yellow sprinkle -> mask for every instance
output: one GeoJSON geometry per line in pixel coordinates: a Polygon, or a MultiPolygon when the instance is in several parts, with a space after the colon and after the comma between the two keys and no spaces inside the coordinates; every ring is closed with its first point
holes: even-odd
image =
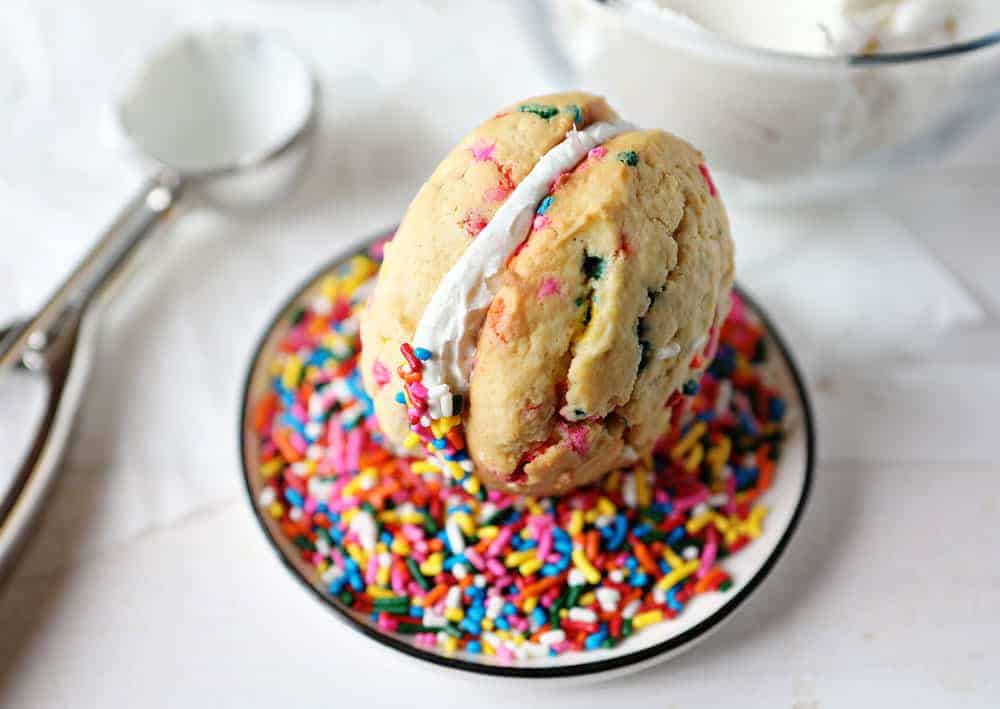
{"type": "Polygon", "coordinates": [[[537,572],[543,566],[543,561],[536,556],[535,558],[527,560],[519,565],[518,569],[522,576],[529,576],[537,572]]]}
{"type": "Polygon", "coordinates": [[[294,390],[298,387],[303,368],[303,364],[297,355],[291,354],[286,361],[282,375],[282,383],[285,388],[290,390],[294,390]]]}
{"type": "Polygon", "coordinates": [[[492,540],[498,535],[499,531],[498,526],[483,526],[478,528],[476,535],[479,539],[483,539],[492,540]]]}
{"type": "Polygon", "coordinates": [[[411,464],[411,468],[413,472],[419,474],[440,472],[438,466],[428,461],[416,461],[411,464]]]}
{"type": "Polygon", "coordinates": [[[513,643],[514,641],[515,646],[519,646],[523,644],[524,640],[523,636],[519,635],[515,635],[513,638],[513,643]]]}
{"type": "Polygon", "coordinates": [[[522,612],[526,614],[531,612],[536,608],[538,601],[538,597],[532,596],[525,599],[524,600],[521,605],[522,612]]]}
{"type": "Polygon", "coordinates": [[[670,453],[671,457],[676,460],[681,459],[687,452],[704,434],[707,429],[707,424],[702,421],[694,425],[675,445],[670,453]]]}
{"type": "Polygon", "coordinates": [[[351,509],[344,510],[341,514],[341,519],[343,523],[348,523],[358,514],[359,510],[356,508],[349,508],[351,509]]]}
{"type": "Polygon", "coordinates": [[[475,525],[469,514],[463,511],[459,511],[452,514],[450,518],[455,520],[461,531],[467,536],[473,536],[475,532],[475,525]]]}
{"type": "Polygon", "coordinates": [[[378,514],[378,520],[385,524],[396,524],[399,520],[399,516],[395,510],[384,510],[378,514]]]}
{"type": "Polygon", "coordinates": [[[534,516],[540,516],[544,515],[544,511],[538,503],[532,500],[527,506],[529,513],[534,516]]]}
{"type": "Polygon", "coordinates": [[[442,571],[444,556],[443,552],[435,552],[428,557],[419,567],[421,572],[426,576],[435,576],[442,571]]]}
{"type": "Polygon", "coordinates": [[[695,572],[698,568],[700,564],[699,558],[684,562],[681,566],[673,569],[670,573],[662,577],[656,585],[665,591],[669,589],[695,572]]]}
{"type": "MultiPolygon", "coordinates": [[[[493,620],[487,617],[482,619],[481,624],[482,629],[488,631],[492,631],[494,627],[493,620]]],[[[485,642],[484,647],[485,649],[485,642]]]]}
{"type": "Polygon", "coordinates": [[[689,534],[696,534],[702,530],[706,526],[713,521],[713,512],[706,512],[688,520],[685,526],[686,530],[689,534]]]}
{"type": "Polygon", "coordinates": [[[604,483],[604,489],[608,492],[615,492],[621,487],[621,470],[615,470],[606,477],[604,483]]]}
{"type": "Polygon", "coordinates": [[[516,551],[508,554],[505,558],[505,565],[509,568],[519,567],[521,564],[535,556],[535,549],[530,549],[528,550],[516,551]]]}
{"type": "Polygon", "coordinates": [[[339,292],[339,281],[336,277],[330,276],[332,277],[325,278],[322,282],[321,288],[323,296],[332,303],[336,299],[339,292]]]}
{"type": "Polygon", "coordinates": [[[443,438],[446,432],[440,420],[431,420],[431,430],[435,438],[443,438]]]}
{"type": "Polygon", "coordinates": [[[412,432],[406,436],[403,442],[404,448],[411,449],[417,447],[420,443],[420,437],[416,433],[412,432]]]}
{"type": "Polygon", "coordinates": [[[768,512],[767,508],[763,506],[755,506],[751,511],[747,519],[743,525],[743,531],[754,540],[762,534],[762,523],[768,512]]]}
{"type": "Polygon", "coordinates": [[[599,513],[596,507],[588,510],[584,515],[584,520],[589,524],[594,524],[598,517],[599,513]]]}
{"type": "Polygon", "coordinates": [[[684,467],[687,472],[692,473],[696,471],[700,466],[704,456],[704,447],[699,443],[692,451],[685,462],[684,467]]]}
{"type": "Polygon", "coordinates": [[[461,415],[453,415],[453,416],[441,419],[449,428],[449,430],[455,426],[459,425],[461,422],[461,415]]]}
{"type": "Polygon", "coordinates": [[[722,515],[716,513],[713,516],[713,521],[718,531],[724,534],[729,531],[732,525],[729,519],[722,515]]]}
{"type": "Polygon", "coordinates": [[[560,618],[564,618],[568,617],[568,609],[564,608],[559,611],[560,618]]]}
{"type": "Polygon", "coordinates": [[[504,640],[508,640],[511,639],[511,635],[509,631],[505,630],[500,630],[496,632],[497,636],[504,640]]]}
{"type": "Polygon", "coordinates": [[[283,365],[281,361],[276,358],[270,365],[268,369],[269,376],[272,377],[279,376],[283,369],[283,365]]]}
{"type": "Polygon", "coordinates": [[[596,506],[598,512],[600,516],[610,516],[616,514],[617,509],[611,501],[606,497],[602,497],[598,499],[596,506]]]}
{"type": "Polygon", "coordinates": [[[572,553],[571,557],[574,564],[584,575],[587,582],[593,584],[598,583],[601,578],[601,574],[591,563],[582,549],[575,549],[572,553]]]}
{"type": "Polygon", "coordinates": [[[284,512],[284,507],[281,502],[277,501],[273,501],[268,507],[268,512],[274,519],[279,519],[283,516],[284,512]]]}
{"type": "Polygon", "coordinates": [[[405,513],[397,515],[399,522],[403,524],[410,524],[421,525],[424,521],[424,516],[422,513],[414,511],[410,511],[405,513]]]}
{"type": "Polygon", "coordinates": [[[390,580],[390,565],[380,565],[376,575],[376,583],[382,587],[388,587],[390,580]]]}
{"type": "Polygon", "coordinates": [[[673,570],[679,568],[684,564],[684,560],[673,551],[669,546],[664,545],[663,556],[664,559],[673,570]]]}
{"type": "Polygon", "coordinates": [[[480,492],[481,486],[479,479],[473,476],[469,476],[466,480],[463,481],[462,485],[466,492],[472,495],[476,495],[480,492]]]}
{"type": "Polygon", "coordinates": [[[648,507],[651,503],[650,490],[646,479],[647,471],[641,469],[637,469],[634,474],[635,478],[636,494],[636,498],[638,506],[643,507],[648,507]]]}
{"type": "MultiPolygon", "coordinates": [[[[484,641],[481,643],[483,654],[490,656],[495,656],[496,651],[490,643],[484,641]]],[[[488,619],[484,619],[482,623],[482,627],[486,628],[486,623],[488,619]]],[[[492,621],[490,621],[490,625],[492,626],[492,621]]]]}
{"type": "Polygon", "coordinates": [[[583,606],[588,606],[592,604],[595,600],[595,595],[593,592],[589,592],[584,594],[579,598],[578,605],[583,606]]]}
{"type": "Polygon", "coordinates": [[[578,534],[582,531],[584,523],[584,513],[579,509],[574,509],[571,514],[567,529],[570,535],[574,535],[578,534]]]}
{"type": "Polygon", "coordinates": [[[730,546],[736,543],[740,539],[741,533],[740,528],[733,524],[728,531],[724,533],[724,540],[726,545],[730,546]]]}
{"type": "Polygon", "coordinates": [[[366,566],[367,562],[367,555],[363,548],[356,544],[345,544],[345,548],[351,558],[355,560],[362,567],[366,566]]]}
{"type": "Polygon", "coordinates": [[[443,648],[445,652],[450,654],[456,652],[458,647],[458,639],[452,636],[447,636],[443,644],[443,648]]]}
{"type": "Polygon", "coordinates": [[[635,615],[632,620],[632,625],[633,629],[637,630],[650,625],[661,622],[663,619],[663,612],[659,609],[655,609],[635,615]]]}
{"type": "Polygon", "coordinates": [[[319,574],[323,574],[329,567],[329,563],[325,560],[321,560],[316,567],[319,574]]]}
{"type": "Polygon", "coordinates": [[[368,586],[365,590],[366,593],[373,598],[384,598],[395,597],[396,594],[391,590],[383,588],[368,586]]]}
{"type": "Polygon", "coordinates": [[[276,457],[261,466],[261,475],[265,478],[270,478],[281,472],[284,466],[284,461],[280,457],[276,457]]]}
{"type": "Polygon", "coordinates": [[[446,463],[448,471],[454,480],[459,481],[465,476],[465,472],[458,463],[453,461],[449,461],[446,463]]]}
{"type": "Polygon", "coordinates": [[[464,612],[462,608],[458,607],[454,608],[446,608],[444,615],[447,620],[457,623],[462,621],[464,617],[464,612]]]}

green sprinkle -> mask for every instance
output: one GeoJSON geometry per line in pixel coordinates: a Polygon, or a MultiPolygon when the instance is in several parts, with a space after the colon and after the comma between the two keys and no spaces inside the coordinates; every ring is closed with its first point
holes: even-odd
{"type": "Polygon", "coordinates": [[[547,120],[558,114],[559,110],[557,107],[549,105],[539,104],[526,104],[519,106],[518,111],[525,113],[532,113],[546,120],[547,120]]]}
{"type": "Polygon", "coordinates": [[[718,585],[718,590],[722,592],[728,591],[733,585],[731,580],[727,579],[722,582],[718,585]]]}
{"type": "Polygon", "coordinates": [[[576,307],[580,307],[583,306],[586,301],[586,299],[584,296],[580,296],[575,299],[575,303],[576,307]]]}
{"type": "Polygon", "coordinates": [[[569,609],[575,607],[580,596],[582,595],[584,586],[580,585],[581,586],[572,586],[569,591],[566,601],[563,607],[569,609]]]}
{"type": "Polygon", "coordinates": [[[380,610],[386,610],[390,612],[396,612],[396,609],[408,610],[410,604],[408,596],[390,596],[392,597],[376,598],[373,602],[373,608],[380,610]]]}
{"type": "Polygon", "coordinates": [[[582,123],[582,112],[579,106],[574,104],[566,105],[565,110],[573,115],[573,120],[574,124],[582,123]]]}
{"type": "Polygon", "coordinates": [[[622,625],[622,630],[621,634],[623,638],[628,637],[632,634],[633,630],[632,623],[632,618],[627,618],[629,619],[625,619],[622,625]]]}
{"type": "Polygon", "coordinates": [[[484,521],[484,526],[491,526],[503,524],[515,511],[512,505],[496,511],[485,520],[484,521]]]}
{"type": "Polygon", "coordinates": [[[293,540],[294,544],[301,549],[308,551],[315,551],[316,549],[312,542],[308,538],[303,535],[298,535],[293,540]]]}
{"type": "Polygon", "coordinates": [[[293,312],[291,316],[291,323],[293,326],[297,325],[301,322],[304,317],[306,313],[306,308],[302,307],[293,312]]]}
{"type": "Polygon", "coordinates": [[[637,166],[639,160],[637,152],[633,151],[624,151],[617,154],[616,158],[621,162],[631,167],[637,166]]]}
{"type": "Polygon", "coordinates": [[[453,637],[460,639],[463,637],[463,631],[454,624],[449,623],[441,628],[444,632],[453,637]]]}
{"type": "Polygon", "coordinates": [[[410,574],[419,586],[426,591],[431,589],[432,585],[424,576],[420,570],[417,562],[411,557],[406,558],[406,564],[410,574]]]}
{"type": "Polygon", "coordinates": [[[348,590],[344,590],[338,595],[341,602],[350,607],[354,605],[354,596],[348,590]]]}
{"type": "Polygon", "coordinates": [[[586,412],[584,410],[580,409],[574,409],[574,416],[578,418],[582,418],[584,417],[586,412]]]}
{"type": "Polygon", "coordinates": [[[428,632],[436,632],[436,628],[432,628],[416,623],[403,623],[397,626],[396,632],[403,635],[411,635],[428,632]]]}
{"type": "Polygon", "coordinates": [[[604,272],[604,259],[596,256],[585,255],[582,268],[585,275],[590,279],[597,279],[601,278],[604,272]]]}

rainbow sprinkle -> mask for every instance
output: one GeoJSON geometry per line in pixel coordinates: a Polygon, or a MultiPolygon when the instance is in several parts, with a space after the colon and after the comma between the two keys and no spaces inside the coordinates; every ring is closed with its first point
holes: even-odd
{"type": "MultiPolygon", "coordinates": [[[[600,482],[557,497],[532,499],[486,490],[471,473],[462,443],[429,426],[432,447],[440,440],[456,466],[443,475],[432,461],[398,457],[383,448],[371,401],[360,383],[358,317],[366,288],[380,265],[381,245],[354,257],[322,282],[319,296],[291,316],[290,326],[270,367],[271,388],[254,402],[251,421],[260,443],[259,505],[312,566],[328,593],[355,611],[367,615],[383,631],[410,636],[417,646],[492,656],[500,662],[610,647],[644,627],[676,617],[695,594],[726,591],[732,583],[723,560],[761,534],[767,510],[755,501],[771,484],[783,436],[784,401],[761,377],[767,351],[762,328],[735,296],[730,316],[721,329],[716,356],[700,382],[691,382],[692,404],[680,417],[674,434],[659,442],[653,460],[611,473],[600,482]]],[[[419,370],[425,353],[412,350],[407,366],[419,370]]],[[[458,420],[460,403],[448,415],[458,420]]]]}

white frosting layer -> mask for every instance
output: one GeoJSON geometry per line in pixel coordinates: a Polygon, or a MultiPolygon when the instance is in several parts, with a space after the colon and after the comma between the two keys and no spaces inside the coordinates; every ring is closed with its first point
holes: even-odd
{"type": "Polygon", "coordinates": [[[581,131],[571,130],[565,140],[547,152],[517,186],[487,225],[472,242],[440,282],[421,318],[412,345],[431,351],[435,358],[425,372],[425,381],[436,379],[448,385],[453,392],[464,393],[467,389],[478,336],[487,310],[499,287],[499,276],[510,256],[527,236],[537,207],[548,193],[552,182],[562,173],[574,167],[593,148],[622,133],[635,130],[635,126],[623,121],[596,123],[581,131]]]}

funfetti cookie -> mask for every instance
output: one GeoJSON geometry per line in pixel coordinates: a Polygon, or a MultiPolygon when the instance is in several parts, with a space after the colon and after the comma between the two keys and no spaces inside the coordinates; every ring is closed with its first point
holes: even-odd
{"type": "Polygon", "coordinates": [[[727,216],[702,155],[687,143],[661,130],[642,130],[620,119],[601,98],[580,92],[530,98],[499,112],[467,136],[438,167],[413,200],[393,241],[388,244],[378,282],[362,322],[362,373],[387,441],[458,477],[474,472],[487,486],[530,495],[554,494],[591,481],[608,471],[646,456],[697,391],[699,376],[713,356],[733,280],[733,251],[727,216]]]}

